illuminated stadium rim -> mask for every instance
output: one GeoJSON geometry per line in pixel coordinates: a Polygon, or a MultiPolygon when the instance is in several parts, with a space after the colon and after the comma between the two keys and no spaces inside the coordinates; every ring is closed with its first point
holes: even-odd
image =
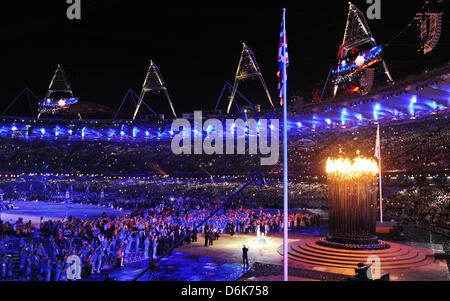
{"type": "MultiPolygon", "coordinates": [[[[47,124],[41,121],[36,125],[33,121],[28,122],[24,119],[11,122],[3,118],[0,122],[0,137],[20,138],[31,139],[66,139],[71,141],[82,140],[109,141],[154,141],[170,139],[178,133],[170,130],[170,123],[165,126],[137,124],[119,123],[105,128],[101,127],[103,121],[91,122],[75,123],[69,125],[53,124],[47,124]],[[98,124],[96,126],[91,126],[92,123],[98,124]]],[[[360,113],[355,110],[351,110],[347,108],[342,108],[339,116],[328,114],[313,114],[311,119],[295,118],[291,118],[288,122],[289,135],[294,135],[304,133],[327,131],[366,126],[371,126],[379,122],[419,120],[428,116],[445,117],[450,111],[439,106],[439,110],[435,109],[424,110],[425,106],[414,101],[404,109],[414,110],[414,115],[409,115],[393,108],[394,116],[391,112],[391,108],[379,103],[375,103],[369,106],[374,118],[370,119],[365,117],[366,113],[360,113]]],[[[192,129],[192,135],[198,135],[199,133],[192,129]]],[[[203,131],[203,137],[207,136],[209,131],[203,131]]],[[[215,129],[211,128],[210,131],[215,129]]]]}
{"type": "MultiPolygon", "coordinates": [[[[361,126],[370,126],[379,122],[418,119],[435,115],[446,115],[450,110],[450,80],[449,65],[428,73],[423,73],[414,82],[410,80],[401,82],[378,93],[357,97],[350,97],[338,101],[333,100],[316,106],[306,105],[301,113],[289,118],[288,129],[290,135],[320,131],[336,130],[346,128],[357,128],[361,126]]],[[[49,138],[56,139],[66,137],[70,139],[102,140],[106,141],[115,140],[131,140],[148,141],[170,139],[176,134],[170,130],[170,121],[164,122],[143,122],[102,120],[75,120],[65,121],[52,119],[40,120],[16,117],[0,118],[0,137],[30,138],[49,138]]],[[[271,119],[280,117],[278,112],[257,113],[254,119],[271,119]]],[[[209,131],[204,131],[201,136],[207,136],[209,131]]],[[[194,136],[201,133],[191,131],[194,136]]],[[[243,115],[238,117],[245,119],[243,115]]]]}
{"type": "Polygon", "coordinates": [[[298,117],[298,126],[306,127],[310,130],[333,128],[354,127],[362,125],[376,123],[380,121],[401,120],[415,119],[441,113],[449,112],[450,104],[450,64],[445,66],[431,71],[427,71],[417,76],[411,77],[394,85],[381,88],[379,90],[367,95],[354,96],[346,96],[330,100],[320,104],[310,105],[305,105],[302,112],[298,117]]]}

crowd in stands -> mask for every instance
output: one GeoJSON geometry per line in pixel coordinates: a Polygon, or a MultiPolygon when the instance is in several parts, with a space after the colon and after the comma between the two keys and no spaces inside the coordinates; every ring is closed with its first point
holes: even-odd
{"type": "Polygon", "coordinates": [[[388,216],[406,223],[419,224],[447,229],[450,230],[450,189],[443,187],[432,187],[414,186],[409,188],[392,194],[387,198],[385,200],[385,211],[388,216]]]}
{"type": "MultiPolygon", "coordinates": [[[[181,180],[160,178],[152,179],[110,179],[86,177],[76,178],[62,176],[57,177],[33,176],[35,177],[7,178],[0,179],[0,190],[4,191],[4,199],[15,199],[52,200],[58,198],[64,200],[68,189],[70,198],[78,202],[91,203],[97,204],[101,199],[101,190],[103,189],[105,198],[110,200],[109,206],[120,207],[130,209],[140,208],[152,205],[151,201],[161,201],[165,199],[188,199],[192,197],[204,199],[210,199],[215,198],[224,199],[239,189],[247,179],[185,179],[181,180]]],[[[265,185],[252,184],[239,194],[239,201],[247,207],[281,208],[281,201],[283,197],[283,190],[282,183],[277,179],[267,179],[265,185]]],[[[290,195],[289,201],[292,208],[318,209],[327,207],[327,187],[325,183],[307,182],[292,182],[289,187],[290,195]]]]}
{"type": "MultiPolygon", "coordinates": [[[[188,202],[163,202],[149,209],[137,209],[129,215],[118,217],[108,217],[104,215],[93,219],[81,219],[73,216],[63,220],[52,220],[41,223],[39,228],[33,226],[31,222],[25,223],[20,219],[16,223],[0,222],[0,280],[38,280],[53,281],[76,280],[89,277],[93,273],[99,273],[107,266],[122,266],[129,261],[150,258],[157,258],[166,254],[171,255],[171,249],[182,239],[181,245],[198,242],[198,233],[203,233],[206,247],[213,245],[213,241],[224,235],[239,233],[267,232],[282,230],[282,216],[279,211],[268,211],[261,208],[256,210],[242,208],[221,210],[195,231],[191,231],[221,204],[217,201],[204,201],[192,200],[188,202]],[[77,255],[81,263],[81,269],[74,268],[76,261],[73,255],[77,255]]],[[[320,218],[317,214],[296,212],[288,215],[290,228],[308,228],[320,225],[320,218]]]]}
{"type": "MultiPolygon", "coordinates": [[[[410,173],[440,172],[449,168],[450,162],[450,117],[445,116],[440,118],[431,118],[423,120],[383,124],[380,129],[382,164],[382,170],[386,172],[397,170],[410,173]]],[[[340,151],[353,158],[358,150],[362,156],[374,158],[376,139],[376,127],[361,127],[357,129],[348,129],[337,132],[329,131],[314,133],[302,136],[302,140],[289,149],[289,165],[292,170],[300,171],[303,175],[324,174],[326,161],[330,157],[336,157],[340,151]]]]}
{"type": "MultiPolygon", "coordinates": [[[[274,175],[282,175],[282,159],[276,166],[260,166],[260,155],[174,155],[171,150],[171,139],[151,139],[144,141],[130,139],[105,141],[61,138],[45,139],[10,136],[0,138],[0,172],[37,172],[68,173],[72,172],[116,174],[128,176],[134,174],[161,174],[193,176],[226,175],[252,175],[258,172],[274,175]]],[[[434,171],[442,171],[449,166],[450,154],[448,147],[450,143],[450,118],[446,114],[417,120],[382,122],[381,131],[381,151],[383,158],[382,164],[383,170],[399,170],[411,172],[434,171]]],[[[376,126],[363,126],[356,128],[310,132],[299,131],[289,137],[289,151],[290,177],[302,175],[325,175],[325,163],[328,157],[336,156],[341,150],[353,157],[358,149],[363,156],[373,157],[375,144],[376,126]]]]}

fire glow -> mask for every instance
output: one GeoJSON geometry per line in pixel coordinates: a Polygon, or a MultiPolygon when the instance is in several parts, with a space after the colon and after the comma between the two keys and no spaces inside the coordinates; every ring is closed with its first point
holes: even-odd
{"type": "Polygon", "coordinates": [[[378,174],[378,167],[377,163],[373,160],[367,159],[362,157],[358,157],[352,160],[342,158],[334,159],[328,158],[326,165],[326,170],[327,174],[336,176],[340,176],[346,178],[356,178],[364,176],[373,175],[371,176],[378,174]]]}
{"type": "Polygon", "coordinates": [[[326,246],[331,247],[358,249],[382,249],[388,247],[387,245],[379,242],[376,236],[376,214],[377,204],[376,204],[378,192],[376,182],[378,171],[378,164],[373,160],[365,158],[359,155],[359,151],[357,151],[357,157],[353,159],[338,157],[334,159],[329,158],[326,165],[328,189],[329,210],[329,226],[330,232],[326,239],[320,242],[326,246]]]}

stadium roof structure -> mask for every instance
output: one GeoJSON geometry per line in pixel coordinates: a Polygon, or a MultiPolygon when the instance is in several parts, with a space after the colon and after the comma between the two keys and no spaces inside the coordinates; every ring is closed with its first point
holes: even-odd
{"type": "Polygon", "coordinates": [[[30,89],[27,87],[20,92],[19,93],[7,107],[1,114],[2,117],[6,116],[6,114],[18,101],[20,99],[24,96],[26,96],[30,110],[31,116],[35,116],[35,110],[33,104],[34,103],[39,101],[39,97],[30,89]],[[34,99],[34,100],[31,99],[35,98],[34,99]]]}
{"type": "MultiPolygon", "coordinates": [[[[411,76],[392,85],[388,85],[377,89],[366,95],[354,95],[338,97],[322,103],[305,105],[300,113],[289,110],[288,127],[289,135],[295,135],[314,132],[371,126],[377,123],[402,122],[419,121],[428,117],[450,116],[450,61],[446,65],[411,76]]],[[[18,117],[1,117],[0,122],[0,137],[9,137],[31,133],[31,137],[53,139],[57,136],[69,136],[73,138],[106,140],[115,139],[122,141],[128,139],[146,141],[172,139],[174,134],[171,130],[170,121],[143,120],[139,121],[103,119],[68,120],[64,119],[42,119],[18,117]],[[78,131],[74,129],[83,129],[78,131]]],[[[255,113],[254,119],[280,119],[280,113],[272,110],[255,113]]],[[[77,104],[73,106],[73,110],[89,111],[86,107],[77,104]]],[[[106,108],[98,108],[92,110],[98,113],[108,113],[106,108]]]]}
{"type": "Polygon", "coordinates": [[[439,112],[450,112],[450,65],[448,62],[446,65],[408,78],[393,85],[390,85],[374,90],[369,94],[363,96],[359,95],[338,97],[327,102],[319,104],[313,104],[304,106],[303,111],[295,116],[293,119],[299,127],[306,129],[333,128],[357,126],[387,120],[413,119],[439,112]]]}
{"type": "MultiPolygon", "coordinates": [[[[305,105],[302,112],[292,116],[288,117],[288,131],[289,135],[363,127],[372,126],[377,123],[402,122],[418,122],[422,119],[429,117],[450,116],[450,64],[433,70],[427,71],[398,82],[394,85],[381,88],[365,96],[339,97],[328,103],[305,105]]],[[[103,140],[117,139],[117,141],[125,141],[129,139],[139,141],[155,141],[172,139],[174,134],[171,130],[170,121],[154,121],[144,120],[136,122],[129,120],[119,120],[115,121],[110,119],[100,120],[81,120],[41,119],[17,117],[2,117],[0,121],[0,137],[6,137],[17,136],[19,132],[32,132],[34,138],[53,138],[57,136],[69,136],[73,138],[103,140]],[[74,129],[85,129],[76,131],[74,129]]],[[[279,113],[267,111],[256,114],[254,118],[280,118],[279,113]]],[[[301,144],[308,144],[309,142],[305,140],[301,144]]]]}
{"type": "MultiPolygon", "coordinates": [[[[116,120],[119,115],[120,114],[124,104],[127,100],[127,99],[131,99],[134,105],[134,108],[136,108],[140,98],[132,89],[128,89],[128,90],[123,99],[121,103],[116,111],[114,115],[113,120],[116,120]]],[[[145,101],[142,100],[142,104],[143,104],[155,115],[157,115],[155,111],[149,106],[147,105],[145,101]]],[[[140,114],[138,111],[138,113],[140,119],[140,114]]],[[[125,112],[124,116],[126,114],[125,112]]]]}
{"type": "MultiPolygon", "coordinates": [[[[231,95],[227,98],[230,98],[232,93],[233,93],[234,87],[228,82],[226,82],[222,90],[218,100],[214,109],[216,111],[218,111],[220,108],[221,103],[227,90],[230,94],[231,95]]],[[[248,105],[252,106],[253,104],[250,100],[245,97],[240,91],[236,90],[235,93],[240,96],[240,98],[244,100],[247,104],[248,105]]],[[[238,104],[236,100],[236,97],[234,97],[233,101],[239,113],[241,113],[241,109],[238,104]]]]}

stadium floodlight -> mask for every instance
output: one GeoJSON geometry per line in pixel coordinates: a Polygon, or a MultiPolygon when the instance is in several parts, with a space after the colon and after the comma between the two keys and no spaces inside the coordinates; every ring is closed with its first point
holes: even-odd
{"type": "Polygon", "coordinates": [[[74,97],[71,87],[65,73],[64,69],[58,64],[55,72],[53,76],[46,94],[43,100],[39,104],[38,114],[37,118],[39,119],[42,114],[49,113],[54,114],[59,111],[67,109],[70,106],[78,102],[78,99],[74,97]]]}
{"type": "Polygon", "coordinates": [[[159,69],[155,63],[151,59],[149,68],[146,77],[144,81],[143,87],[140,95],[138,104],[136,105],[136,109],[133,116],[133,120],[135,120],[141,105],[144,97],[147,92],[164,92],[169,104],[174,117],[177,118],[177,116],[170,97],[167,89],[165,84],[163,80],[159,69]]]}
{"type": "MultiPolygon", "coordinates": [[[[376,41],[363,13],[353,4],[349,1],[349,7],[343,40],[339,51],[337,69],[329,71],[336,77],[331,81],[334,83],[333,94],[333,98],[337,95],[339,88],[346,82],[355,81],[356,75],[360,74],[358,88],[358,92],[366,94],[372,89],[373,85],[375,70],[370,66],[380,62],[389,81],[393,82],[393,79],[384,60],[380,56],[381,50],[381,46],[377,45],[376,41]],[[360,46],[370,44],[372,48],[364,52],[360,46]]],[[[328,77],[321,95],[323,95],[328,84],[329,75],[328,77]]],[[[343,85],[351,91],[347,86],[349,85],[343,85]]]]}
{"type": "Polygon", "coordinates": [[[229,114],[232,104],[236,94],[239,83],[243,80],[252,78],[257,77],[259,78],[263,87],[265,91],[272,108],[274,107],[270,94],[268,90],[265,82],[263,78],[262,73],[254,55],[253,51],[243,42],[243,47],[240,59],[236,73],[235,79],[231,96],[228,105],[227,110],[227,114],[229,114]]]}

